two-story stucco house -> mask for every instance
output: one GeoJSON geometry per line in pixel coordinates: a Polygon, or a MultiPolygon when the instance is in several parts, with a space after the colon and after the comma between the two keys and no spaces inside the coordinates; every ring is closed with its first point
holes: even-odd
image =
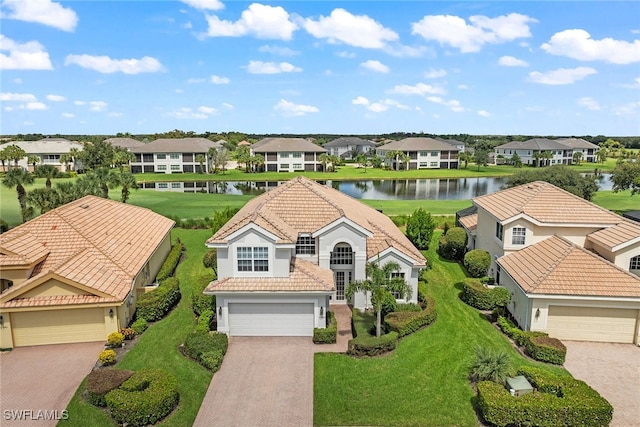
{"type": "Polygon", "coordinates": [[[129,150],[135,155],[135,159],[131,164],[131,173],[164,173],[168,174],[175,173],[208,173],[212,165],[212,161],[208,153],[211,148],[218,149],[222,147],[221,141],[214,142],[205,138],[160,138],[149,143],[133,147],[129,150]],[[197,159],[198,155],[204,155],[204,162],[200,163],[197,159]]]}
{"type": "Polygon", "coordinates": [[[18,166],[22,168],[33,172],[33,165],[28,163],[29,156],[35,155],[40,159],[37,165],[50,165],[55,167],[59,170],[65,172],[67,165],[70,171],[78,169],[81,165],[80,163],[71,161],[67,164],[61,161],[62,156],[69,153],[74,149],[81,152],[84,148],[83,144],[75,141],[70,141],[64,138],[46,138],[36,141],[16,141],[6,144],[0,145],[0,150],[10,145],[16,145],[26,152],[26,156],[18,161],[18,166]]]}
{"type": "Polygon", "coordinates": [[[640,331],[640,224],[631,221],[545,182],[534,182],[472,199],[478,213],[462,217],[459,221],[467,231],[471,247],[489,251],[493,260],[488,274],[495,278],[497,283],[509,289],[512,295],[508,309],[523,329],[544,331],[560,339],[638,343],[640,331]]]}
{"type": "Polygon", "coordinates": [[[145,292],[145,287],[153,282],[171,247],[170,235],[174,222],[147,209],[93,196],[87,196],[48,212],[0,235],[0,348],[95,341],[106,341],[108,334],[127,327],[134,314],[138,294],[145,292]]]}
{"type": "Polygon", "coordinates": [[[366,280],[365,267],[367,263],[385,264],[390,261],[396,261],[402,268],[397,274],[405,279],[413,290],[408,301],[416,302],[419,271],[426,265],[425,259],[390,219],[381,213],[338,191],[302,177],[297,177],[250,201],[223,227],[205,243],[208,247],[217,249],[218,278],[206,288],[205,294],[216,295],[218,330],[230,335],[265,336],[311,336],[315,327],[324,328],[330,304],[352,303],[356,308],[364,308],[369,304],[368,296],[362,293],[354,295],[354,301],[346,301],[345,288],[352,281],[366,280]]]}
{"type": "Polygon", "coordinates": [[[549,139],[545,138],[535,138],[525,141],[512,141],[494,148],[496,162],[499,159],[510,160],[516,153],[520,158],[523,164],[528,165],[545,166],[561,164],[572,164],[574,161],[574,153],[578,152],[582,155],[579,161],[593,162],[597,162],[597,153],[600,147],[583,139],[577,138],[549,139]],[[537,158],[544,152],[549,153],[550,158],[537,158]]]}
{"type": "Polygon", "coordinates": [[[323,171],[323,166],[319,159],[320,155],[328,151],[304,138],[265,138],[251,145],[251,153],[263,155],[264,163],[261,167],[261,171],[295,172],[296,171],[323,171]]]}
{"type": "Polygon", "coordinates": [[[349,160],[353,158],[355,153],[363,153],[367,155],[376,151],[375,150],[376,144],[371,141],[356,137],[340,137],[327,143],[322,147],[329,151],[329,155],[334,155],[349,160]]]}
{"type": "Polygon", "coordinates": [[[459,163],[457,154],[461,151],[457,141],[450,143],[445,140],[421,137],[411,137],[396,141],[390,142],[379,147],[375,150],[379,156],[385,159],[385,164],[394,169],[433,169],[437,168],[444,169],[449,169],[458,168],[459,163]],[[387,152],[401,152],[409,156],[409,165],[402,164],[402,159],[390,159],[386,158],[387,152]],[[396,161],[401,163],[399,166],[396,161]]]}

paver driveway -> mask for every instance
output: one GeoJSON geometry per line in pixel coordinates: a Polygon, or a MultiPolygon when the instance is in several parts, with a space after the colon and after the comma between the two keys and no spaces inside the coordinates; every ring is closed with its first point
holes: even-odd
{"type": "Polygon", "coordinates": [[[615,407],[611,427],[628,427],[640,425],[640,348],[631,344],[621,344],[569,341],[562,341],[568,349],[564,366],[574,377],[584,381],[596,390],[615,407]]]}
{"type": "Polygon", "coordinates": [[[56,425],[57,421],[53,419],[45,420],[44,418],[60,417],[80,384],[96,363],[99,352],[105,347],[103,342],[53,345],[16,348],[10,352],[0,353],[0,426],[36,426],[43,427],[56,425]],[[16,415],[16,411],[22,411],[23,421],[13,419],[16,415]],[[38,411],[48,411],[46,414],[38,411]]]}

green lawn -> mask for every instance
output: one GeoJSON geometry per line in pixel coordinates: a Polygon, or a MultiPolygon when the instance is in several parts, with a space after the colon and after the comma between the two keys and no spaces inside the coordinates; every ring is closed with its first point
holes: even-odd
{"type": "MultiPolygon", "coordinates": [[[[468,380],[469,368],[474,358],[475,346],[481,346],[508,351],[515,367],[538,364],[522,357],[513,348],[507,338],[480,315],[478,311],[461,302],[458,297],[464,273],[458,264],[441,260],[433,251],[440,233],[435,233],[431,250],[425,253],[432,268],[425,273],[429,291],[436,301],[438,317],[434,324],[419,332],[404,338],[394,352],[382,357],[357,359],[346,355],[321,353],[315,355],[314,386],[314,425],[366,425],[477,426],[478,422],[472,403],[474,395],[468,380]]],[[[549,366],[555,372],[569,374],[561,368],[549,366]]]]}
{"type": "MultiPolygon", "coordinates": [[[[162,368],[174,374],[178,379],[180,402],[176,410],[158,425],[179,427],[192,425],[211,380],[212,374],[198,364],[179,354],[178,347],[195,327],[194,317],[190,307],[192,287],[198,278],[208,273],[202,265],[202,258],[206,250],[204,242],[212,234],[207,230],[188,230],[174,229],[171,235],[175,238],[180,238],[187,248],[185,259],[181,262],[177,270],[182,297],[177,307],[167,317],[151,326],[141,337],[136,345],[116,367],[124,369],[137,370],[144,368],[162,368]]],[[[95,427],[116,425],[106,413],[96,408],[80,397],[85,385],[81,385],[67,408],[69,413],[69,420],[59,422],[61,426],[74,426],[83,427],[89,425],[95,427]]]]}

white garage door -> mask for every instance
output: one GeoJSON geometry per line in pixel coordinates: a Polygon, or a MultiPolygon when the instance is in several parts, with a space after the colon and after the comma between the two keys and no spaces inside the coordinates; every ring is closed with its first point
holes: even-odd
{"type": "Polygon", "coordinates": [[[313,304],[307,303],[232,303],[228,304],[229,316],[230,336],[312,336],[314,324],[313,317],[313,304]]]}
{"type": "Polygon", "coordinates": [[[624,309],[597,308],[560,306],[549,306],[549,314],[547,322],[547,331],[550,336],[561,339],[606,342],[633,343],[634,334],[638,310],[624,309]]]}
{"type": "Polygon", "coordinates": [[[104,312],[100,307],[95,309],[76,309],[11,313],[14,342],[14,347],[38,345],[100,341],[106,341],[107,337],[105,333],[104,312]]]}

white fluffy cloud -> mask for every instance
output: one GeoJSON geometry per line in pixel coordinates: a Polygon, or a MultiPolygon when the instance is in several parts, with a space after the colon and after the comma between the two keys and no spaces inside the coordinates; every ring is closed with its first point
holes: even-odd
{"type": "Polygon", "coordinates": [[[281,113],[285,116],[303,116],[309,113],[314,113],[319,112],[319,109],[315,106],[299,104],[295,104],[291,102],[284,99],[281,99],[273,108],[281,113]]]}
{"type": "Polygon", "coordinates": [[[162,71],[164,66],[155,58],[146,56],[140,59],[113,59],[107,56],[99,56],[83,54],[84,55],[68,55],[65,59],[65,65],[75,64],[83,68],[90,69],[105,74],[109,74],[119,72],[126,74],[150,73],[162,71]]]}
{"type": "Polygon", "coordinates": [[[431,97],[427,97],[427,100],[434,103],[446,106],[448,108],[452,111],[456,112],[460,112],[464,111],[464,108],[459,104],[461,103],[457,100],[444,100],[443,98],[436,96],[429,96],[431,97]]]}
{"type": "Polygon", "coordinates": [[[525,61],[512,56],[503,56],[499,58],[498,63],[499,65],[511,67],[527,67],[530,65],[525,61]]]}
{"type": "Polygon", "coordinates": [[[46,97],[47,100],[55,102],[61,102],[66,101],[66,99],[63,95],[48,94],[46,97]]]}
{"type": "Polygon", "coordinates": [[[598,111],[602,110],[598,102],[594,99],[590,97],[583,97],[579,99],[578,99],[577,103],[581,106],[586,108],[592,111],[598,111]]]}
{"type": "Polygon", "coordinates": [[[45,110],[48,108],[47,107],[44,103],[40,102],[27,102],[26,104],[20,105],[19,109],[36,110],[45,110]]]}
{"type": "Polygon", "coordinates": [[[204,113],[195,111],[191,108],[187,107],[183,107],[176,110],[167,113],[166,115],[178,119],[207,119],[208,115],[204,113]]]}
{"type": "Polygon", "coordinates": [[[380,49],[385,47],[388,42],[398,41],[399,35],[366,15],[354,15],[344,9],[338,8],[332,11],[331,15],[327,17],[321,16],[317,21],[310,18],[304,20],[304,27],[308,33],[319,39],[326,39],[330,43],[342,43],[356,47],[374,49],[380,49]]]}
{"type": "Polygon", "coordinates": [[[91,101],[87,104],[89,104],[89,109],[90,111],[99,112],[104,111],[107,109],[108,105],[106,102],[102,101],[91,101]]]}
{"type": "Polygon", "coordinates": [[[42,45],[36,41],[32,41],[24,43],[19,43],[1,34],[0,35],[0,69],[9,70],[52,70],[53,68],[48,54],[42,45]]]}
{"type": "Polygon", "coordinates": [[[389,67],[376,60],[368,60],[360,64],[362,67],[375,72],[382,73],[387,73],[390,71],[389,67]]]}
{"type": "Polygon", "coordinates": [[[230,83],[230,79],[226,77],[221,77],[216,75],[212,75],[210,79],[211,83],[216,84],[228,84],[230,83]]]}
{"type": "Polygon", "coordinates": [[[401,109],[407,110],[409,107],[399,102],[392,99],[385,99],[375,102],[370,102],[367,98],[362,96],[358,96],[350,102],[355,105],[360,105],[364,106],[369,110],[376,113],[380,113],[386,111],[391,107],[395,107],[401,109]]]}
{"type": "Polygon", "coordinates": [[[65,31],[74,31],[78,22],[78,16],[72,9],[63,7],[61,4],[47,0],[5,0],[1,2],[2,19],[13,19],[28,22],[32,22],[50,26],[65,31]]]}
{"type": "Polygon", "coordinates": [[[250,35],[262,39],[270,39],[291,40],[293,32],[298,28],[296,24],[290,20],[290,16],[286,10],[279,6],[275,7],[256,3],[252,3],[247,9],[243,11],[239,20],[234,22],[221,19],[215,15],[207,16],[208,30],[204,36],[213,37],[236,37],[250,35]]]}
{"type": "Polygon", "coordinates": [[[549,85],[563,85],[572,84],[590,75],[598,73],[595,69],[588,67],[579,67],[571,69],[561,68],[544,73],[536,71],[529,73],[529,78],[531,82],[549,85]]]}
{"type": "Polygon", "coordinates": [[[430,94],[444,94],[445,92],[443,88],[422,83],[418,83],[414,86],[406,85],[397,85],[390,91],[393,93],[405,95],[418,95],[422,96],[430,94]]]}
{"type": "Polygon", "coordinates": [[[418,34],[426,40],[436,41],[443,45],[448,45],[459,49],[462,53],[477,52],[487,43],[496,44],[508,42],[520,38],[532,37],[528,24],[538,22],[533,18],[516,13],[512,13],[494,18],[478,15],[469,17],[469,24],[461,17],[449,15],[431,15],[425,16],[419,21],[412,24],[412,34],[418,34]]]}
{"type": "Polygon", "coordinates": [[[491,113],[485,110],[478,110],[477,113],[479,116],[484,117],[490,117],[491,115],[491,113]]]}
{"type": "Polygon", "coordinates": [[[293,72],[301,72],[302,69],[291,64],[286,62],[277,63],[271,62],[253,61],[249,61],[247,68],[248,72],[252,74],[275,74],[293,72]]]}
{"type": "Polygon", "coordinates": [[[443,69],[436,69],[430,68],[429,71],[428,71],[424,73],[424,77],[428,79],[434,79],[444,77],[447,75],[447,71],[443,69]]]}
{"type": "Polygon", "coordinates": [[[28,102],[33,102],[37,100],[34,94],[26,93],[18,93],[2,92],[0,95],[0,101],[7,102],[7,101],[28,102]]]}
{"type": "Polygon", "coordinates": [[[181,2],[186,4],[196,9],[203,10],[220,10],[224,8],[224,4],[218,0],[180,0],[181,2]]]}
{"type": "Polygon", "coordinates": [[[631,42],[606,38],[599,40],[594,40],[588,32],[580,29],[571,29],[555,33],[548,42],[541,45],[541,48],[546,52],[553,55],[563,56],[582,61],[602,61],[617,64],[627,64],[640,62],[640,40],[635,40],[631,42]]]}
{"type": "Polygon", "coordinates": [[[210,115],[212,114],[216,114],[218,111],[216,108],[212,107],[205,106],[201,106],[197,108],[197,110],[198,112],[210,115]]]}
{"type": "Polygon", "coordinates": [[[259,51],[264,53],[268,53],[285,57],[289,57],[298,55],[301,53],[298,51],[296,51],[288,47],[274,46],[269,45],[259,46],[259,51]]]}

